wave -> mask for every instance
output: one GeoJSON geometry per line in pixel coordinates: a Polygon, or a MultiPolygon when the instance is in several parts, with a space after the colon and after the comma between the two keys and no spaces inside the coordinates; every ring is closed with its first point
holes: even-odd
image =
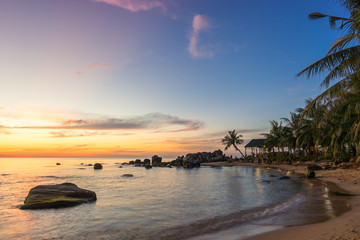
{"type": "Polygon", "coordinates": [[[265,207],[257,208],[246,210],[228,215],[205,220],[198,222],[181,226],[166,230],[167,234],[161,234],[154,237],[150,237],[147,239],[172,239],[176,240],[181,239],[189,239],[196,238],[198,236],[206,235],[217,232],[232,228],[238,226],[269,217],[285,212],[301,204],[306,201],[306,196],[302,193],[298,193],[281,203],[265,207]]]}

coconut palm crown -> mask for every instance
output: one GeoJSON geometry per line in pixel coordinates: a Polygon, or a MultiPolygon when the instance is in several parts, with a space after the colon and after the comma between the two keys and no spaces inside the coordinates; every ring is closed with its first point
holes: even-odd
{"type": "Polygon", "coordinates": [[[241,139],[242,137],[243,136],[237,133],[236,134],[236,130],[231,130],[233,131],[228,131],[228,135],[225,136],[222,140],[222,142],[225,146],[225,151],[232,146],[238,151],[239,151],[243,158],[244,157],[245,157],[243,153],[242,154],[241,150],[236,146],[242,144],[244,141],[245,140],[241,139]]]}

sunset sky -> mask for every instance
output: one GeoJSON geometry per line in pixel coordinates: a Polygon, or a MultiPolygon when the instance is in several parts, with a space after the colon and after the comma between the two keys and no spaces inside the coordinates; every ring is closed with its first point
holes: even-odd
{"type": "Polygon", "coordinates": [[[228,130],[237,129],[244,139],[258,138],[269,129],[269,120],[278,120],[289,115],[296,107],[303,107],[306,98],[313,97],[320,93],[320,79],[297,78],[296,74],[313,62],[324,56],[331,45],[341,33],[330,29],[326,20],[311,21],[306,17],[311,11],[343,16],[347,13],[333,0],[303,0],[299,1],[279,0],[64,0],[0,0],[0,157],[150,157],[155,154],[165,157],[174,157],[192,152],[222,149],[221,140],[228,130]]]}

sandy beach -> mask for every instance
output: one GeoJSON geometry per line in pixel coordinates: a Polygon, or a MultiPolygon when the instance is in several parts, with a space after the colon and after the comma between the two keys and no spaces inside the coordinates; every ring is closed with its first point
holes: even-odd
{"type": "MultiPolygon", "coordinates": [[[[324,181],[332,182],[341,188],[356,196],[346,197],[351,210],[339,216],[324,222],[319,223],[293,227],[266,233],[252,237],[248,240],[269,240],[288,239],[295,240],[299,239],[328,240],[353,240],[360,239],[360,184],[360,169],[338,169],[334,170],[324,170],[316,171],[316,177],[324,181]]],[[[306,174],[306,165],[298,166],[282,164],[270,164],[272,165],[250,163],[234,162],[232,163],[211,163],[211,165],[234,166],[251,166],[264,168],[268,167],[294,171],[295,173],[302,174],[306,174]]]]}

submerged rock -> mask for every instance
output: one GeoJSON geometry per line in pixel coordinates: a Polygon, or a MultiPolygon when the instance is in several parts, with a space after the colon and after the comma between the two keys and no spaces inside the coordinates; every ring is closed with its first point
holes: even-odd
{"type": "Polygon", "coordinates": [[[98,169],[96,170],[101,169],[103,168],[102,165],[103,164],[97,163],[94,164],[94,169],[98,169]]]}
{"type": "Polygon", "coordinates": [[[75,184],[71,183],[61,183],[63,184],[49,185],[40,185],[35,187],[30,190],[24,202],[24,205],[21,206],[20,209],[34,209],[57,208],[61,208],[75,206],[84,203],[96,201],[96,194],[95,192],[79,188],[75,184]]]}
{"type": "Polygon", "coordinates": [[[122,177],[133,177],[133,174],[123,174],[122,177]]]}
{"type": "Polygon", "coordinates": [[[315,172],[313,171],[308,171],[306,177],[309,178],[315,178],[315,172]]]}
{"type": "Polygon", "coordinates": [[[146,169],[151,169],[153,167],[149,164],[148,164],[146,165],[145,166],[146,169]]]}
{"type": "Polygon", "coordinates": [[[281,180],[289,179],[291,178],[287,176],[283,176],[278,179],[281,180]]]}

